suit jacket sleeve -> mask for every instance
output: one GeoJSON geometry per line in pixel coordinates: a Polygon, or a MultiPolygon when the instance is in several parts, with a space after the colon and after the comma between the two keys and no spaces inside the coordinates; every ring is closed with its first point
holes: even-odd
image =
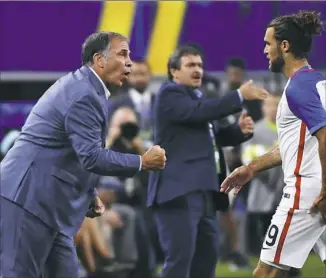
{"type": "Polygon", "coordinates": [[[101,175],[125,176],[130,177],[134,175],[139,171],[140,165],[140,158],[138,155],[124,154],[105,149],[101,138],[102,130],[101,122],[106,121],[100,114],[96,106],[97,104],[91,96],[84,96],[73,104],[68,111],[65,120],[65,126],[66,132],[77,155],[81,163],[86,170],[101,175]]]}
{"type": "Polygon", "coordinates": [[[234,146],[238,145],[252,138],[253,134],[245,135],[242,132],[238,124],[236,122],[235,124],[227,125],[229,126],[219,128],[219,129],[216,135],[216,140],[221,147],[234,146]]]}
{"type": "Polygon", "coordinates": [[[163,112],[164,117],[170,121],[176,123],[197,123],[210,121],[219,119],[231,114],[241,111],[242,105],[237,91],[230,92],[221,98],[204,99],[192,99],[188,93],[180,86],[176,85],[177,86],[171,86],[163,90],[162,91],[159,97],[158,105],[158,109],[163,112]]]}

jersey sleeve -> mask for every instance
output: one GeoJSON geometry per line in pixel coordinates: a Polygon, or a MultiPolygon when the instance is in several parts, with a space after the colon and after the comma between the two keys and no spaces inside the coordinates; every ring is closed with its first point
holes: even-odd
{"type": "Polygon", "coordinates": [[[319,93],[316,87],[316,82],[312,80],[304,80],[303,78],[299,78],[290,81],[289,85],[286,89],[286,96],[289,108],[295,116],[303,121],[306,125],[311,135],[314,135],[315,132],[324,126],[326,126],[326,113],[321,101],[319,93]]]}

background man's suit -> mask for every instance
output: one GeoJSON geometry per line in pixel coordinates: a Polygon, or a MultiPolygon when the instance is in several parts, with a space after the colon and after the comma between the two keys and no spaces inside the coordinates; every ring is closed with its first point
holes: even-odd
{"type": "MultiPolygon", "coordinates": [[[[166,168],[159,172],[151,172],[149,181],[148,194],[148,205],[153,208],[159,232],[160,241],[165,254],[165,265],[163,271],[163,278],[207,278],[214,277],[214,272],[217,259],[217,249],[218,245],[216,211],[220,204],[219,184],[214,154],[213,142],[209,132],[208,122],[220,119],[230,114],[241,111],[241,100],[237,91],[231,92],[221,99],[211,99],[199,98],[197,94],[198,91],[186,86],[171,82],[163,85],[158,93],[156,102],[154,106],[154,118],[155,142],[163,146],[166,151],[167,161],[166,168]]],[[[231,136],[241,133],[239,130],[232,133],[228,128],[218,128],[215,123],[216,139],[220,146],[226,143],[239,143],[239,140],[243,140],[243,135],[236,142],[232,142],[231,136]]]]}
{"type": "MultiPolygon", "coordinates": [[[[137,111],[137,106],[133,99],[132,98],[129,92],[127,92],[118,96],[114,99],[111,100],[109,104],[109,118],[111,118],[113,113],[118,109],[122,107],[128,107],[135,111],[139,119],[142,115],[137,111]]],[[[150,102],[147,108],[151,109],[153,106],[155,100],[155,96],[153,93],[150,98],[150,102]]],[[[152,111],[148,112],[151,113],[151,112],[152,111]]]]}
{"type": "Polygon", "coordinates": [[[32,110],[14,146],[1,163],[1,182],[0,186],[1,202],[1,233],[0,276],[16,278],[40,276],[40,268],[47,261],[51,277],[76,277],[76,257],[72,237],[78,230],[84,218],[95,192],[94,186],[98,183],[99,175],[121,175],[129,177],[134,175],[140,168],[140,157],[136,155],[123,155],[104,149],[108,109],[106,92],[104,85],[96,74],[89,68],[85,66],[75,72],[71,73],[57,81],[41,98],[32,110]]]}

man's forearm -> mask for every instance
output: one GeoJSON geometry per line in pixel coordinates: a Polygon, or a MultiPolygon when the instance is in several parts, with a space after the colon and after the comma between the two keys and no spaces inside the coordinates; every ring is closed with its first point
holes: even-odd
{"type": "Polygon", "coordinates": [[[255,173],[261,172],[261,171],[276,167],[276,166],[280,166],[282,162],[281,158],[280,153],[279,147],[276,147],[264,155],[258,157],[249,163],[248,165],[253,171],[255,173]]]}

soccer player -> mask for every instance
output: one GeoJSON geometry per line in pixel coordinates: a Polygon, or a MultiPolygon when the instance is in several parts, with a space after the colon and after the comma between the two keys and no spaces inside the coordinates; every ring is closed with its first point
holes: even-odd
{"type": "Polygon", "coordinates": [[[247,165],[238,168],[222,183],[221,192],[229,192],[233,187],[236,195],[245,184],[261,171],[277,166],[281,164],[284,172],[286,186],[284,187],[282,199],[275,213],[263,244],[259,262],[252,277],[284,277],[291,267],[300,269],[304,264],[310,252],[313,247],[325,263],[326,257],[326,245],[321,236],[325,229],[326,211],[326,114],[325,110],[326,102],[326,81],[322,74],[311,68],[307,60],[307,56],[310,51],[313,36],[321,33],[322,25],[319,14],[314,11],[301,11],[296,14],[278,17],[269,24],[265,36],[265,47],[264,52],[269,60],[269,67],[272,72],[282,72],[288,79],[286,86],[279,104],[276,119],[278,132],[279,146],[264,155],[257,158],[247,165]]]}

